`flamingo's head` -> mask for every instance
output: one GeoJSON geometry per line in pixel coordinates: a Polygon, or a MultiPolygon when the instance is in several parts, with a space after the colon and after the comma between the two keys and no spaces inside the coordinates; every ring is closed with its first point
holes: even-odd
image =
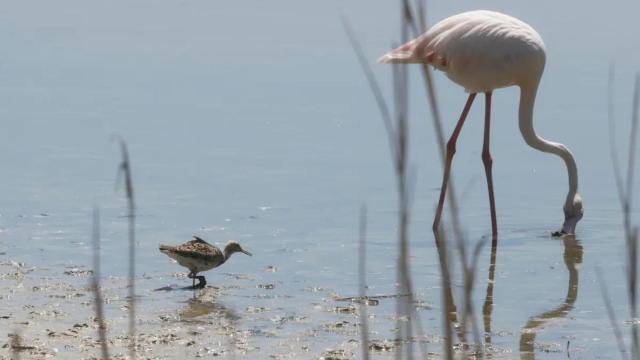
{"type": "Polygon", "coordinates": [[[582,199],[579,193],[577,191],[572,200],[567,202],[564,207],[565,219],[561,230],[553,233],[554,236],[570,235],[574,235],[575,231],[578,221],[582,219],[584,211],[583,208],[582,199]]]}

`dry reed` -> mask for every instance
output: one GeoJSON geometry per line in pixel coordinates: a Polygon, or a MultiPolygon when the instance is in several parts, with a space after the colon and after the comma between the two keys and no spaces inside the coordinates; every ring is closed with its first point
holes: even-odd
{"type": "MultiPolygon", "coordinates": [[[[399,249],[397,274],[400,287],[399,293],[407,296],[398,296],[396,300],[396,326],[399,332],[399,342],[406,344],[407,359],[413,357],[413,346],[412,341],[413,325],[421,335],[422,332],[417,321],[411,321],[418,316],[413,306],[413,288],[411,280],[408,253],[408,233],[410,217],[410,209],[412,189],[412,179],[409,175],[408,158],[408,116],[407,112],[408,86],[406,66],[393,66],[394,99],[396,114],[392,117],[376,79],[353,32],[347,20],[343,18],[343,23],[348,37],[369,84],[379,108],[388,137],[394,172],[396,179],[396,187],[398,199],[398,245],[399,249]]],[[[396,358],[400,359],[405,348],[396,348],[396,358]]],[[[426,347],[420,342],[422,352],[426,352],[426,347]]]]}
{"type": "MultiPolygon", "coordinates": [[[[359,278],[359,295],[360,299],[366,299],[366,241],[367,219],[367,209],[365,205],[362,205],[360,209],[359,234],[359,264],[358,268],[359,278]]],[[[360,322],[362,353],[362,359],[367,360],[369,359],[369,341],[367,312],[368,300],[360,301],[360,322]]]]}
{"type": "MultiPolygon", "coordinates": [[[[408,72],[405,64],[396,64],[392,65],[395,114],[393,118],[385,101],[377,81],[352,30],[347,21],[343,19],[347,35],[378,106],[387,135],[396,179],[398,202],[398,249],[398,282],[401,288],[400,293],[410,295],[405,299],[397,298],[397,327],[400,333],[400,340],[411,339],[412,324],[422,334],[417,312],[413,306],[413,293],[408,254],[408,232],[412,194],[413,176],[408,167],[408,72]]],[[[462,342],[466,357],[467,342],[466,337],[467,327],[471,326],[476,344],[482,344],[472,302],[472,293],[477,265],[484,241],[478,243],[470,259],[463,239],[453,187],[450,186],[449,202],[454,235],[461,262],[464,285],[464,305],[460,326],[455,326],[458,317],[451,286],[451,272],[445,236],[438,228],[433,229],[438,252],[442,283],[444,343],[444,352],[447,359],[453,359],[453,329],[462,342]]],[[[413,6],[406,0],[401,0],[402,23],[400,32],[402,44],[408,41],[410,31],[416,36],[426,30],[425,0],[416,0],[413,6]],[[418,8],[417,13],[412,7],[418,8]]],[[[444,136],[430,69],[425,63],[422,68],[434,127],[436,131],[441,157],[444,161],[444,136]]],[[[498,240],[493,237],[490,276],[495,273],[495,251],[498,240]]],[[[408,341],[406,356],[412,359],[412,343],[408,341]]],[[[474,356],[483,357],[483,348],[474,352],[474,356]]],[[[396,359],[401,359],[402,353],[396,350],[396,359]]]]}
{"type": "Polygon", "coordinates": [[[136,353],[135,302],[136,293],[135,288],[135,214],[134,189],[132,181],[131,168],[127,146],[125,141],[120,140],[120,144],[122,156],[122,161],[119,167],[118,174],[124,173],[124,184],[128,207],[128,212],[127,216],[128,220],[129,258],[128,286],[129,290],[128,300],[129,320],[128,324],[129,336],[129,355],[130,359],[136,359],[136,353]]]}
{"type": "Polygon", "coordinates": [[[106,360],[110,359],[106,333],[106,326],[103,307],[103,300],[101,292],[100,278],[101,274],[100,263],[100,214],[99,210],[96,206],[93,211],[92,243],[93,245],[93,274],[91,282],[91,288],[94,294],[95,312],[96,320],[98,324],[98,335],[101,349],[102,359],[106,360]]]}
{"type": "MultiPolygon", "coordinates": [[[[608,107],[610,146],[614,177],[623,215],[623,224],[627,257],[626,261],[627,291],[631,321],[630,347],[629,351],[631,358],[636,359],[640,358],[640,336],[638,328],[638,227],[632,225],[631,218],[633,199],[633,181],[635,173],[635,158],[638,122],[640,121],[640,75],[636,74],[635,78],[627,160],[626,184],[624,181],[617,151],[615,133],[615,118],[613,102],[615,68],[612,63],[609,70],[608,107]]],[[[626,348],[606,288],[601,279],[602,274],[598,273],[603,297],[622,358],[626,358],[626,348]]]]}
{"type": "MultiPolygon", "coordinates": [[[[466,325],[470,323],[476,343],[480,345],[480,338],[472,304],[472,294],[478,259],[480,255],[483,241],[477,244],[471,259],[468,258],[458,210],[453,182],[451,178],[448,182],[448,195],[453,234],[463,270],[464,294],[464,305],[462,317],[457,333],[460,340],[466,345],[466,325]]],[[[457,323],[457,311],[451,286],[451,273],[447,248],[442,229],[434,227],[434,237],[438,251],[442,281],[444,310],[443,318],[445,333],[445,354],[448,360],[453,358],[453,345],[452,341],[453,325],[457,323]]],[[[422,64],[421,68],[428,102],[441,160],[443,167],[445,164],[445,138],[434,84],[431,70],[427,64],[422,64]]],[[[417,15],[410,15],[406,17],[413,20],[418,19],[419,23],[409,26],[414,32],[414,36],[418,36],[427,30],[426,15],[426,6],[424,1],[416,1],[417,15]]],[[[492,242],[492,267],[490,273],[495,267],[495,256],[497,248],[497,238],[493,237],[492,242]]],[[[406,11],[412,12],[410,7],[405,6],[406,11]]],[[[483,357],[482,349],[478,356],[483,357]]]]}
{"type": "MultiPolygon", "coordinates": [[[[473,333],[476,343],[480,342],[475,318],[472,306],[472,293],[477,262],[483,242],[478,243],[471,259],[468,259],[462,228],[459,218],[459,213],[452,179],[448,179],[449,205],[453,234],[463,270],[464,292],[464,298],[463,318],[457,332],[459,339],[465,344],[467,343],[466,334],[466,327],[469,320],[473,329],[473,333]]],[[[434,227],[434,237],[438,251],[442,281],[444,312],[443,317],[445,333],[445,353],[448,360],[453,358],[453,345],[452,341],[453,325],[457,323],[457,311],[451,286],[451,273],[447,248],[442,229],[434,227]]],[[[436,135],[437,144],[443,166],[445,165],[445,138],[431,70],[427,64],[422,64],[421,68],[434,130],[436,135]]],[[[406,18],[416,37],[427,31],[425,0],[416,0],[417,16],[405,0],[403,7],[408,14],[406,18]],[[414,22],[418,19],[418,25],[414,22]]],[[[492,259],[495,267],[495,249],[497,249],[497,238],[493,237],[492,242],[492,259]]],[[[481,351],[480,357],[484,356],[481,351]]]]}

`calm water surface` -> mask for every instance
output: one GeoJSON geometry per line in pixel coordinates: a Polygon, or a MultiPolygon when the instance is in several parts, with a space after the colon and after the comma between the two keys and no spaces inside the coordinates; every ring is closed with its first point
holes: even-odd
{"type": "MultiPolygon", "coordinates": [[[[349,17],[372,62],[397,40],[398,6],[382,1],[264,2],[146,1],[91,4],[81,1],[0,3],[0,162],[3,176],[0,191],[0,301],[8,318],[0,320],[0,343],[15,329],[34,341],[93,315],[89,299],[60,299],[32,289],[60,283],[82,289],[89,278],[66,276],[65,271],[91,268],[90,214],[93,204],[102,207],[104,277],[112,337],[125,335],[126,204],[114,185],[119,152],[110,137],[116,133],[129,141],[138,206],[138,280],[140,328],[149,334],[177,326],[204,334],[227,353],[250,358],[316,358],[330,349],[343,349],[345,358],[357,354],[357,316],[334,309],[351,304],[333,299],[357,294],[357,233],[359,204],[368,204],[368,291],[373,294],[396,294],[396,200],[386,137],[377,111],[339,22],[341,14],[349,17]],[[157,251],[158,244],[186,242],[194,233],[218,245],[235,238],[255,256],[236,255],[220,269],[207,273],[209,284],[220,288],[197,294],[182,291],[154,292],[157,287],[188,285],[179,267],[157,251]],[[67,316],[57,325],[54,319],[29,320],[31,310],[60,308],[67,316]],[[15,276],[15,261],[24,264],[25,276],[15,276]],[[240,343],[228,334],[245,336],[240,343]],[[84,301],[80,312],[73,307],[84,301]]],[[[517,89],[506,89],[495,92],[493,140],[494,176],[500,235],[493,282],[489,282],[490,248],[485,248],[480,258],[474,304],[478,313],[492,290],[493,310],[480,320],[494,358],[564,358],[569,340],[571,358],[617,358],[616,347],[594,272],[601,267],[623,330],[629,319],[623,278],[625,253],[619,206],[611,172],[606,111],[607,67],[615,59],[617,71],[614,102],[618,118],[619,148],[625,149],[634,71],[640,69],[638,6],[625,1],[591,5],[576,1],[521,4],[490,1],[479,3],[430,2],[429,22],[478,6],[519,16],[539,31],[547,46],[547,63],[534,116],[540,135],[567,144],[577,157],[586,211],[575,240],[550,238],[549,233],[560,226],[567,178],[561,160],[526,147],[517,129],[517,89]]],[[[440,275],[430,225],[442,175],[418,71],[413,71],[411,102],[411,161],[417,174],[411,228],[411,265],[418,298],[425,303],[419,310],[431,352],[440,353],[440,275]]],[[[483,108],[478,101],[460,138],[454,169],[465,233],[471,245],[490,234],[489,211],[480,156],[483,108]]],[[[448,134],[465,100],[464,92],[438,72],[435,80],[448,134]]],[[[369,309],[373,339],[393,339],[395,300],[387,298],[369,309]]],[[[207,353],[206,348],[185,345],[185,341],[156,348],[155,356],[207,353]]],[[[58,348],[57,358],[90,357],[96,349],[58,348]]],[[[389,67],[373,67],[389,95],[389,67]]],[[[461,282],[456,281],[456,296],[462,293],[461,282]]]]}

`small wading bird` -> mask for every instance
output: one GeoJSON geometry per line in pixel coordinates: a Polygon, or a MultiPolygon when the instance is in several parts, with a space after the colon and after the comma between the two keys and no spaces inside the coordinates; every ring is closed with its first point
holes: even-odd
{"type": "Polygon", "coordinates": [[[202,288],[207,284],[204,276],[196,276],[198,272],[206,271],[219,266],[226,262],[233,253],[237,252],[241,252],[252,257],[252,254],[245,250],[235,241],[229,241],[223,251],[217,247],[210,244],[195,235],[194,239],[183,244],[175,246],[165,245],[160,245],[159,250],[171,258],[177,261],[180,265],[185,267],[190,270],[188,277],[193,279],[193,287],[196,288],[195,279],[197,278],[199,282],[197,287],[202,288]]]}
{"type": "Polygon", "coordinates": [[[568,173],[569,190],[563,207],[565,219],[561,229],[553,235],[574,234],[577,223],[583,216],[582,200],[578,190],[578,177],[576,163],[572,154],[566,146],[540,138],[533,129],[533,112],[536,93],[543,71],[546,57],[544,44],[539,34],[527,24],[515,18],[498,12],[480,10],[462,13],[442,20],[422,35],[387,53],[379,59],[378,63],[422,63],[429,64],[446,73],[448,78],[465,88],[470,95],[446,147],[445,165],[441,190],[433,225],[434,233],[438,230],[458,136],[477,93],[485,92],[485,110],[484,141],[482,155],[488,187],[493,238],[497,240],[497,225],[492,176],[492,159],[489,149],[491,98],[493,90],[514,85],[520,87],[519,128],[526,143],[537,150],[558,155],[564,160],[568,173]]]}

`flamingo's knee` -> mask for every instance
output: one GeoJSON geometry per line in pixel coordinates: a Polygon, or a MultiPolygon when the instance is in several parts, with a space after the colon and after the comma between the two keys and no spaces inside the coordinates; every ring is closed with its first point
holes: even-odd
{"type": "Polygon", "coordinates": [[[493,160],[491,154],[488,152],[490,151],[483,151],[482,154],[482,159],[483,163],[486,168],[491,168],[493,163],[493,160]]]}
{"type": "Polygon", "coordinates": [[[451,138],[447,143],[446,146],[447,155],[453,156],[455,154],[456,150],[456,139],[451,138]]]}

